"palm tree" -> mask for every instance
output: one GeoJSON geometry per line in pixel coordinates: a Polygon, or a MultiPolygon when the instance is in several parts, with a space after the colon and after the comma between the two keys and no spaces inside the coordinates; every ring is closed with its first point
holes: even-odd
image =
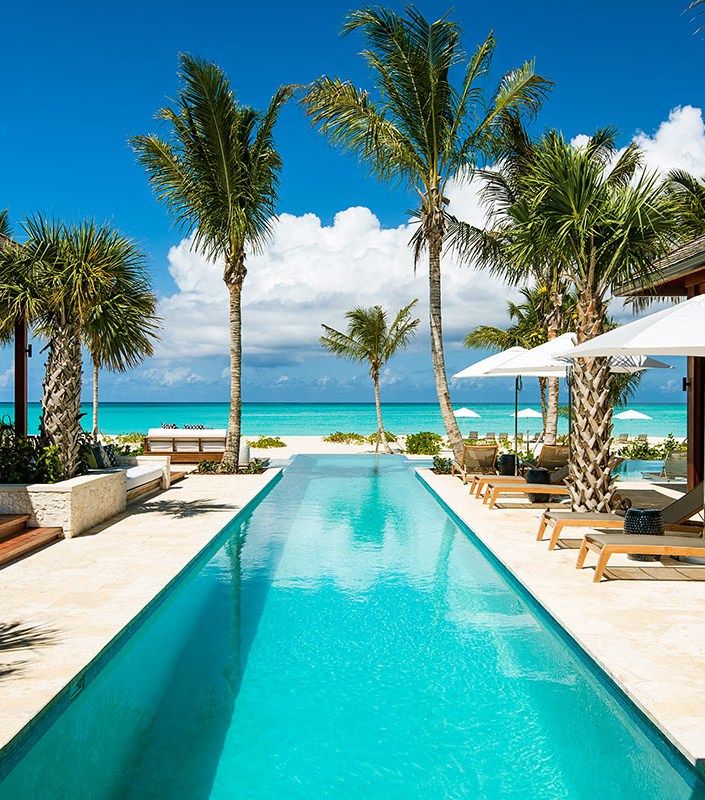
{"type": "Polygon", "coordinates": [[[94,440],[98,440],[99,431],[98,406],[99,384],[99,372],[101,368],[116,372],[124,372],[135,367],[153,353],[153,344],[157,336],[159,321],[156,315],[156,298],[151,288],[145,272],[142,254],[132,243],[115,234],[110,243],[109,256],[112,262],[112,282],[104,287],[103,296],[94,303],[87,316],[83,326],[83,338],[91,357],[93,372],[92,398],[93,406],[92,433],[94,440]]]}
{"type": "MultiPolygon", "coordinates": [[[[658,176],[642,169],[640,149],[633,143],[619,154],[612,128],[598,131],[584,146],[572,146],[560,133],[549,132],[536,147],[535,158],[525,179],[526,196],[510,207],[499,256],[508,275],[530,275],[537,261],[556,259],[566,282],[573,287],[577,298],[576,331],[579,344],[602,333],[608,323],[607,303],[616,286],[637,278],[644,284],[654,272],[654,261],[666,252],[674,237],[675,219],[672,202],[658,176]]],[[[600,512],[609,508],[613,493],[613,485],[609,467],[610,455],[612,400],[608,359],[577,359],[572,370],[572,392],[574,412],[570,482],[574,509],[600,512]]]]}
{"type": "Polygon", "coordinates": [[[442,335],[441,291],[441,259],[446,223],[446,186],[451,179],[463,177],[487,155],[499,118],[508,111],[535,113],[539,108],[549,83],[535,74],[531,61],[506,74],[489,100],[478,83],[487,75],[496,43],[491,33],[464,65],[459,85],[451,81],[451,71],[463,61],[459,26],[445,17],[430,24],[412,5],[403,16],[385,8],[368,8],[350,13],[343,27],[343,34],[361,29],[369,47],[362,53],[374,76],[376,99],[347,81],[323,76],[306,89],[302,104],[313,121],[333,144],[358,156],[380,180],[409,187],[419,194],[418,233],[413,242],[416,262],[425,251],[428,255],[429,301],[431,348],[436,390],[445,427],[455,453],[460,457],[463,441],[453,412],[446,373],[442,335]]]}
{"type": "Polygon", "coordinates": [[[259,250],[272,233],[281,160],[274,146],[273,129],[281,108],[292,92],[289,87],[280,88],[263,114],[237,102],[225,73],[216,65],[188,55],[181,55],[179,72],[182,84],[174,108],[164,107],[157,116],[171,126],[169,141],[154,135],[133,137],[132,144],[158,198],[173,214],[176,224],[185,232],[194,232],[192,246],[210,259],[223,261],[225,283],[229,294],[231,391],[227,439],[220,471],[237,471],[241,432],[241,389],[242,343],[241,298],[246,271],[246,253],[259,250]]]}
{"type": "Polygon", "coordinates": [[[0,239],[10,239],[10,230],[9,213],[7,209],[3,209],[5,210],[0,210],[0,239]]]}
{"type": "Polygon", "coordinates": [[[124,270],[125,253],[137,264],[140,258],[134,246],[107,225],[99,226],[90,221],[69,227],[59,222],[47,220],[38,215],[22,223],[26,241],[22,244],[5,247],[0,255],[0,317],[9,321],[23,316],[48,343],[43,389],[40,434],[45,441],[59,448],[63,477],[73,477],[80,467],[82,358],[81,345],[85,326],[91,317],[96,303],[103,301],[115,283],[115,274],[124,270]]]}
{"type": "Polygon", "coordinates": [[[418,301],[414,299],[411,303],[399,310],[391,325],[388,325],[387,313],[378,305],[370,308],[355,308],[345,314],[348,324],[347,332],[342,332],[322,324],[325,333],[320,339],[322,346],[330,352],[348,360],[369,363],[370,371],[374,386],[378,431],[376,451],[381,441],[384,452],[391,453],[386,437],[382,419],[380,392],[380,376],[383,366],[398,352],[404,349],[409,343],[421,321],[411,317],[411,310],[418,301]]]}
{"type": "Polygon", "coordinates": [[[705,234],[705,180],[697,178],[683,170],[674,170],[669,173],[668,190],[673,201],[675,210],[679,217],[679,226],[683,234],[695,237],[705,234]]]}

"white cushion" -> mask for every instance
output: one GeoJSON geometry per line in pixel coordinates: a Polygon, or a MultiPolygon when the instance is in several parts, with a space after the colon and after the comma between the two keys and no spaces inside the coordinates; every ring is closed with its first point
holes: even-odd
{"type": "Polygon", "coordinates": [[[163,471],[162,467],[145,464],[129,467],[126,471],[126,490],[128,491],[143,485],[154,480],[163,478],[163,471]]]}
{"type": "Polygon", "coordinates": [[[148,430],[147,435],[148,439],[172,439],[176,438],[180,439],[191,438],[195,439],[204,438],[225,438],[227,433],[226,429],[182,429],[178,428],[174,429],[154,428],[148,430]]]}

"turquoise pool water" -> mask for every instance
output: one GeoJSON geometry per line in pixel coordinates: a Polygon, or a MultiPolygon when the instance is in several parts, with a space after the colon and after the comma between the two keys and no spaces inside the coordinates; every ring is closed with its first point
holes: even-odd
{"type": "Polygon", "coordinates": [[[297,457],[280,482],[249,515],[235,521],[204,558],[131,634],[68,706],[38,733],[21,759],[6,763],[0,798],[91,798],[159,798],[395,800],[612,798],[682,800],[705,797],[692,772],[507,578],[414,476],[413,467],[399,457],[297,457]]]}

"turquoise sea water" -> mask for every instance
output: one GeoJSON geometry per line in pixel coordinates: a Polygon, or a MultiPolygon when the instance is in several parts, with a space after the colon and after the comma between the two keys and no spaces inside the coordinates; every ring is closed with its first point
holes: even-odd
{"type": "Polygon", "coordinates": [[[398,457],[298,457],[277,485],[249,515],[233,522],[213,550],[141,624],[11,769],[0,786],[2,800],[126,799],[367,800],[594,800],[698,800],[705,792],[692,771],[487,556],[419,482],[407,462],[398,457]]]}
{"type": "MultiPolygon", "coordinates": [[[[337,430],[370,433],[376,428],[374,404],[245,403],[243,410],[243,429],[247,435],[325,435],[337,430]]],[[[100,428],[106,434],[137,432],[145,433],[149,427],[159,427],[162,423],[189,424],[203,423],[208,427],[226,427],[229,406],[224,403],[169,404],[161,403],[106,403],[101,405],[100,428]]],[[[614,421],[615,433],[646,434],[659,437],[671,433],[678,437],[686,436],[686,410],[684,404],[642,405],[633,406],[654,419],[646,421],[614,421]]],[[[437,404],[384,404],[385,427],[395,433],[409,433],[425,430],[444,431],[437,404]]],[[[460,420],[461,429],[465,434],[471,431],[500,433],[513,431],[513,404],[467,404],[480,414],[480,418],[460,420]]],[[[39,416],[39,403],[31,403],[30,408],[30,428],[36,432],[39,416]]],[[[536,419],[522,420],[519,430],[535,432],[540,428],[536,419]]],[[[11,403],[0,403],[0,416],[13,414],[11,403]]],[[[92,410],[89,404],[83,404],[86,425],[90,426],[92,410]]],[[[563,432],[567,431],[567,419],[558,421],[563,432]]]]}

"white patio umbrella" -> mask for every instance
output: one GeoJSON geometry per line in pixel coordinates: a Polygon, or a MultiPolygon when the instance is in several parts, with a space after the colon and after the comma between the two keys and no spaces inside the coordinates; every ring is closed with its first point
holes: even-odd
{"type": "Polygon", "coordinates": [[[648,415],[639,411],[631,409],[628,409],[615,415],[614,414],[614,418],[620,420],[650,420],[653,418],[648,415]]]}
{"type": "MultiPolygon", "coordinates": [[[[514,413],[515,419],[536,419],[538,418],[543,419],[543,414],[533,409],[528,407],[514,413]]],[[[530,431],[527,427],[527,433],[526,444],[527,454],[530,453],[529,443],[530,431]]]]}
{"type": "Polygon", "coordinates": [[[567,354],[570,358],[585,357],[657,355],[664,356],[684,356],[705,357],[705,327],[702,322],[705,317],[705,295],[699,295],[686,301],[621,326],[576,347],[567,354]]]}
{"type": "Polygon", "coordinates": [[[461,408],[453,412],[456,418],[479,418],[481,415],[473,410],[465,407],[461,408]]]}

